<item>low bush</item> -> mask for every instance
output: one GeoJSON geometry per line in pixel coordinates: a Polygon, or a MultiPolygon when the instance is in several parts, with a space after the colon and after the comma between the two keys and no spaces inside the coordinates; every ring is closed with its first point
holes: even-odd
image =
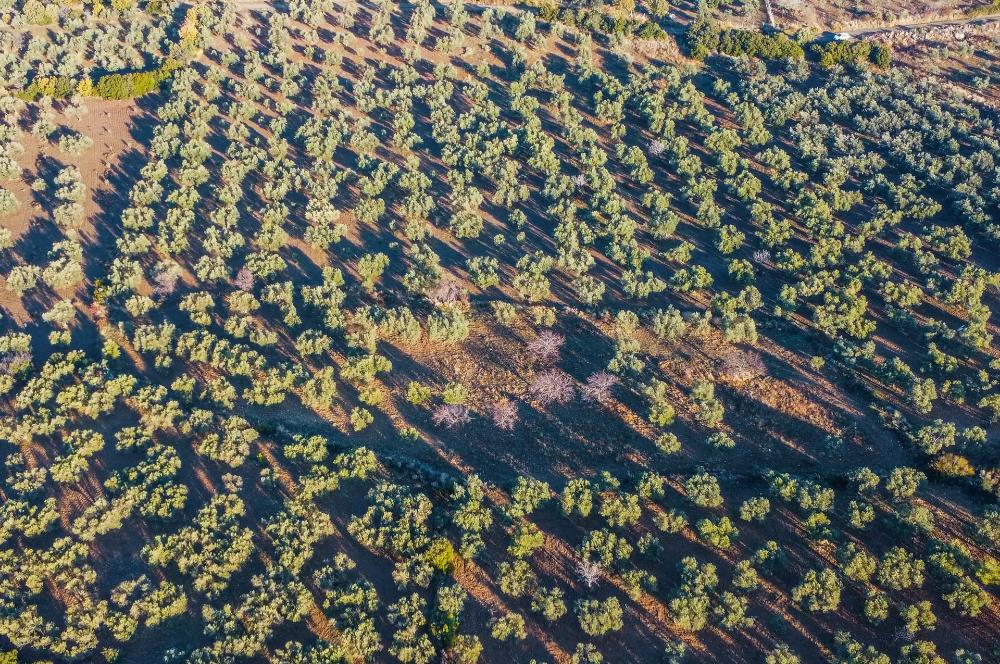
{"type": "Polygon", "coordinates": [[[140,97],[156,90],[162,82],[168,78],[181,64],[174,60],[169,60],[155,70],[131,72],[122,74],[118,73],[107,75],[99,78],[93,86],[93,95],[110,100],[120,100],[140,97]]]}
{"type": "Polygon", "coordinates": [[[594,8],[559,8],[556,3],[535,0],[537,1],[525,3],[534,6],[538,9],[538,16],[542,21],[557,22],[594,33],[629,35],[646,40],[662,40],[668,37],[666,32],[656,21],[640,21],[623,15],[617,16],[594,8]]]}
{"type": "Polygon", "coordinates": [[[770,35],[755,31],[738,29],[722,30],[718,24],[710,20],[700,19],[692,23],[685,35],[685,41],[690,57],[697,59],[703,59],[713,51],[736,57],[756,57],[764,59],[779,59],[790,60],[803,59],[806,55],[801,45],[782,33],[770,35]]]}
{"type": "Polygon", "coordinates": [[[888,46],[875,44],[869,41],[861,40],[857,41],[849,41],[833,42],[823,45],[817,44],[813,45],[813,51],[816,55],[821,66],[828,69],[838,65],[852,65],[859,66],[869,63],[874,64],[882,68],[887,68],[891,63],[891,51],[888,46]]]}
{"type": "Polygon", "coordinates": [[[137,98],[157,90],[160,84],[182,65],[179,61],[168,59],[160,67],[150,70],[108,74],[100,77],[95,81],[85,78],[79,82],[67,76],[49,77],[37,77],[24,89],[17,96],[26,101],[34,101],[43,97],[54,99],[67,99],[75,93],[79,93],[84,96],[94,96],[109,100],[120,100],[137,98]]]}
{"type": "Polygon", "coordinates": [[[727,55],[756,57],[766,59],[781,59],[790,60],[803,59],[805,55],[802,46],[784,34],[767,35],[754,31],[734,29],[725,31],[721,36],[718,48],[719,52],[727,55]]]}

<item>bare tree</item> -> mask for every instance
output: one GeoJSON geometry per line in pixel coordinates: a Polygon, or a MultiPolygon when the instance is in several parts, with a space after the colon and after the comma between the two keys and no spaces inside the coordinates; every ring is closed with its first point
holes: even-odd
{"type": "Polygon", "coordinates": [[[610,393],[612,388],[620,382],[618,377],[606,371],[601,371],[590,375],[587,380],[585,385],[581,388],[581,396],[585,401],[596,402],[604,400],[610,397],[610,393]]]}
{"type": "Polygon", "coordinates": [[[433,303],[437,305],[444,305],[458,302],[464,299],[465,292],[458,282],[453,280],[441,280],[428,294],[428,299],[433,303]]]}
{"type": "Polygon", "coordinates": [[[498,428],[504,431],[509,431],[513,430],[519,420],[516,404],[508,399],[502,399],[494,404],[491,413],[491,418],[494,425],[498,428]]]}
{"type": "Polygon", "coordinates": [[[552,364],[558,359],[562,347],[565,342],[565,337],[557,333],[546,330],[539,334],[536,338],[529,342],[526,347],[529,353],[534,360],[540,363],[547,364],[552,364]]]}
{"type": "Polygon", "coordinates": [[[435,425],[451,429],[466,425],[471,419],[470,412],[468,407],[460,404],[442,404],[436,408],[432,416],[432,420],[435,425]]]}
{"type": "Polygon", "coordinates": [[[174,269],[166,268],[157,273],[153,280],[155,284],[152,290],[152,293],[159,296],[166,297],[173,293],[176,289],[180,274],[174,269]]]}
{"type": "Polygon", "coordinates": [[[589,589],[594,587],[600,579],[602,569],[596,562],[582,559],[576,563],[575,572],[577,577],[584,586],[589,589]]]}
{"type": "Polygon", "coordinates": [[[748,382],[767,375],[767,368],[759,354],[749,351],[740,350],[729,353],[722,360],[718,368],[718,375],[722,378],[735,382],[748,382]]]}
{"type": "Polygon", "coordinates": [[[536,375],[529,385],[528,389],[531,396],[542,405],[547,405],[555,403],[562,404],[572,400],[575,390],[572,378],[564,372],[556,369],[549,369],[536,375]]]}
{"type": "Polygon", "coordinates": [[[233,283],[237,288],[243,291],[248,292],[252,291],[254,287],[255,281],[254,274],[246,267],[242,267],[234,278],[233,283]]]}

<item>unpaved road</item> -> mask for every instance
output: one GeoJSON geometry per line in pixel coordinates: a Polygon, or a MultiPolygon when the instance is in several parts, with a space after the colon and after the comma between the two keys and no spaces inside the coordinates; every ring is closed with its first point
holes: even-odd
{"type": "MultiPolygon", "coordinates": [[[[837,32],[857,37],[862,37],[891,31],[908,32],[935,28],[950,27],[956,27],[966,25],[971,27],[986,25],[1000,21],[1000,12],[972,18],[962,18],[942,20],[932,20],[898,24],[888,24],[880,26],[843,30],[837,32]]],[[[265,0],[232,0],[236,6],[243,10],[250,11],[255,10],[264,11],[286,6],[282,0],[274,0],[270,2],[265,0]]],[[[515,7],[516,2],[498,0],[494,2],[488,2],[466,3],[466,9],[478,11],[493,7],[515,7]]],[[[687,29],[685,25],[675,24],[665,28],[670,34],[681,34],[687,29]]],[[[410,2],[401,1],[396,3],[400,7],[414,4],[410,2]]],[[[768,19],[773,23],[773,16],[768,19]]]]}
{"type": "MultiPolygon", "coordinates": [[[[261,0],[232,0],[232,3],[240,9],[248,11],[256,10],[261,11],[272,10],[276,8],[286,8],[286,3],[282,0],[275,0],[271,1],[261,0]]],[[[465,3],[465,8],[469,10],[482,10],[495,7],[505,7],[514,8],[516,3],[500,0],[494,2],[465,3]]],[[[399,1],[395,3],[395,7],[403,7],[412,6],[416,3],[403,1],[399,1]]]]}
{"type": "Polygon", "coordinates": [[[942,20],[932,20],[924,22],[916,22],[900,24],[891,24],[880,26],[838,31],[856,37],[861,37],[869,35],[893,31],[908,32],[937,28],[966,26],[973,27],[991,24],[1000,21],[1000,13],[978,16],[979,17],[942,20]]]}

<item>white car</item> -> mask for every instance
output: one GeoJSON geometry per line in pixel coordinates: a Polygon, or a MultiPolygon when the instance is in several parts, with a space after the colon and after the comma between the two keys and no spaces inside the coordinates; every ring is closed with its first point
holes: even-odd
{"type": "Polygon", "coordinates": [[[854,38],[848,33],[841,33],[836,33],[833,38],[836,41],[848,41],[854,38]]]}

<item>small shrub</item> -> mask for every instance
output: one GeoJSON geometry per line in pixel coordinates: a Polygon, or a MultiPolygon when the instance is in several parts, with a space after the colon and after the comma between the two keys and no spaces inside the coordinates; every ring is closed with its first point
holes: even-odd
{"type": "Polygon", "coordinates": [[[455,560],[457,556],[454,547],[448,539],[441,537],[432,541],[425,552],[424,557],[429,565],[440,572],[447,573],[452,569],[455,560]]]}
{"type": "Polygon", "coordinates": [[[11,214],[19,209],[20,205],[17,199],[11,192],[4,188],[0,187],[0,216],[3,216],[11,214]]]}
{"type": "Polygon", "coordinates": [[[931,464],[931,468],[942,475],[949,477],[970,477],[975,475],[975,469],[967,458],[957,454],[948,453],[938,456],[931,464]]]}

